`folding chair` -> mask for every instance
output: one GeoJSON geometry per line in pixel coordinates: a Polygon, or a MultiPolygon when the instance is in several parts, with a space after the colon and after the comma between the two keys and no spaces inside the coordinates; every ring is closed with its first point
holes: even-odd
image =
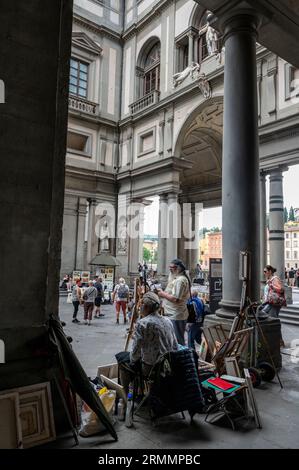
{"type": "Polygon", "coordinates": [[[235,430],[235,421],[241,420],[245,418],[248,420],[250,419],[250,415],[248,413],[246,398],[244,395],[248,386],[244,385],[233,391],[227,394],[223,391],[224,397],[209,407],[208,411],[205,418],[205,422],[212,424],[217,421],[223,416],[227,416],[226,417],[231,425],[233,430],[235,430]],[[244,399],[244,406],[239,402],[244,399]],[[215,414],[210,420],[209,418],[212,413],[215,414]],[[243,394],[242,398],[240,395],[243,394]]]}

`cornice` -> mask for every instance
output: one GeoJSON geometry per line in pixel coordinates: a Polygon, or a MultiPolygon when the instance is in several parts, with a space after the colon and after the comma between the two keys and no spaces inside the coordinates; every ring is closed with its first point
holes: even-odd
{"type": "Polygon", "coordinates": [[[173,3],[173,0],[161,0],[154,6],[153,6],[152,10],[140,20],[134,23],[125,31],[124,32],[122,36],[124,41],[126,41],[130,39],[139,32],[143,30],[155,17],[159,17],[164,10],[170,5],[173,3]]]}
{"type": "Polygon", "coordinates": [[[292,165],[297,165],[299,162],[299,150],[293,150],[291,151],[284,151],[276,153],[271,153],[271,155],[267,155],[263,157],[260,157],[260,170],[264,170],[267,173],[271,171],[271,170],[275,170],[279,167],[288,167],[292,165]]]}
{"type": "Polygon", "coordinates": [[[93,116],[85,113],[78,112],[74,110],[69,108],[69,115],[70,117],[80,119],[80,120],[94,124],[100,124],[111,127],[115,128],[118,127],[118,121],[109,120],[108,118],[105,118],[99,115],[97,115],[93,116]]]}
{"type": "Polygon", "coordinates": [[[285,137],[294,137],[299,135],[299,115],[298,115],[286,117],[288,118],[279,119],[273,122],[259,127],[259,133],[260,143],[264,143],[273,140],[273,138],[277,139],[278,134],[280,138],[285,137]]]}
{"type": "Polygon", "coordinates": [[[73,18],[74,23],[94,33],[104,36],[106,36],[121,43],[123,42],[122,39],[121,33],[118,33],[112,30],[105,26],[101,25],[99,25],[90,20],[86,18],[85,18],[77,13],[74,13],[73,18]]]}
{"type": "Polygon", "coordinates": [[[108,173],[96,170],[89,170],[85,168],[80,168],[72,166],[73,165],[66,164],[65,168],[66,172],[66,177],[69,176],[73,177],[78,178],[81,180],[91,180],[102,181],[102,182],[114,184],[116,181],[116,175],[113,173],[108,173]]]}
{"type": "Polygon", "coordinates": [[[121,180],[133,177],[143,176],[147,173],[156,174],[154,173],[159,173],[163,170],[169,169],[174,170],[180,171],[192,168],[193,163],[186,160],[182,158],[172,157],[167,158],[143,165],[139,167],[128,170],[123,171],[117,174],[117,181],[121,181],[121,180]]]}

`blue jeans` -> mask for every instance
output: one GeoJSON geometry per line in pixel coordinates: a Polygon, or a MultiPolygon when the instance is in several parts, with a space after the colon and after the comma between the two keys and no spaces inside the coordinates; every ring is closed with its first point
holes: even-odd
{"type": "Polygon", "coordinates": [[[175,333],[178,343],[182,345],[183,346],[185,346],[185,341],[184,336],[186,324],[186,320],[171,320],[172,323],[174,328],[175,333]]]}
{"type": "Polygon", "coordinates": [[[202,323],[192,323],[188,331],[188,347],[194,349],[195,349],[195,345],[194,342],[195,341],[199,344],[201,343],[202,327],[202,323]]]}

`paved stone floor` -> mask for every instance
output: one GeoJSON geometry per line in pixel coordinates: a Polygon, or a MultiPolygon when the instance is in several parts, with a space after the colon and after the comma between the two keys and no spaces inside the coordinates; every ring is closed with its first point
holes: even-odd
{"type": "MultiPolygon", "coordinates": [[[[162,449],[237,448],[299,448],[299,364],[292,363],[289,348],[283,355],[283,366],[280,375],[285,389],[281,390],[276,378],[272,383],[263,383],[255,392],[263,427],[260,431],[251,425],[246,428],[234,431],[229,428],[205,423],[203,415],[196,415],[194,424],[190,425],[189,419],[182,420],[179,415],[163,418],[155,428],[146,420],[138,417],[133,428],[127,429],[122,421],[116,424],[116,428],[119,438],[118,442],[113,442],[107,433],[89,438],[80,438],[80,448],[117,449],[128,449],[132,448],[143,449],[162,449]]],[[[115,362],[114,356],[116,352],[123,350],[126,336],[126,328],[125,324],[116,325],[113,306],[102,306],[102,312],[106,316],[92,321],[92,325],[87,326],[82,323],[77,325],[72,323],[72,305],[66,304],[66,298],[62,297],[60,301],[60,311],[61,319],[67,323],[65,330],[73,339],[72,345],[86,372],[91,377],[95,377],[97,372],[97,366],[115,362]]],[[[299,338],[299,327],[283,326],[283,336],[288,346],[291,340],[299,338]]],[[[69,434],[52,446],[68,448],[74,445],[72,438],[69,434]]],[[[82,308],[81,308],[78,319],[82,319],[82,308]]]]}

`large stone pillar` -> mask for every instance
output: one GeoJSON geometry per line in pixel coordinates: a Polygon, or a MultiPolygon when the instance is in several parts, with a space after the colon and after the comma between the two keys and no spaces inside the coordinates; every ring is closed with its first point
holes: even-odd
{"type": "MultiPolygon", "coordinates": [[[[0,322],[0,338],[5,344],[5,364],[0,364],[1,370],[0,391],[45,382],[55,367],[59,365],[48,338],[48,321],[50,314],[58,315],[59,305],[59,282],[63,213],[66,143],[68,107],[69,60],[71,52],[72,0],[58,0],[47,2],[29,0],[25,2],[1,2],[0,55],[0,77],[6,85],[6,102],[0,105],[0,176],[1,182],[0,205],[1,215],[0,238],[0,257],[5,286],[2,291],[0,322]],[[27,288],[17,289],[14,280],[17,274],[19,284],[27,288]]],[[[62,413],[59,399],[55,400],[55,387],[52,395],[55,422],[56,426],[62,413]]],[[[5,417],[1,415],[1,425],[4,430],[5,417]]]]}
{"type": "Polygon", "coordinates": [[[270,264],[277,269],[277,274],[283,281],[284,277],[285,266],[284,257],[284,216],[283,193],[283,180],[282,169],[279,168],[270,172],[270,178],[269,207],[269,237],[270,259],[270,264]]]}
{"type": "Polygon", "coordinates": [[[263,271],[265,266],[267,263],[267,228],[266,217],[267,213],[266,200],[266,174],[263,170],[260,173],[260,259],[261,275],[260,279],[264,281],[264,275],[263,271]]]}
{"type": "Polygon", "coordinates": [[[191,227],[193,235],[190,248],[189,251],[190,251],[189,260],[189,267],[190,273],[194,278],[195,269],[198,262],[199,264],[199,217],[198,204],[192,202],[191,207],[191,227]]]}
{"type": "Polygon", "coordinates": [[[75,268],[77,270],[84,270],[86,261],[85,258],[84,244],[85,234],[85,226],[86,220],[87,206],[86,199],[79,197],[78,199],[77,216],[76,239],[76,245],[75,268]]]}
{"type": "Polygon", "coordinates": [[[88,229],[87,252],[87,262],[89,269],[90,267],[89,262],[95,257],[98,252],[99,245],[99,241],[96,235],[95,226],[96,221],[95,212],[96,207],[97,203],[97,200],[93,198],[89,198],[91,199],[88,199],[89,204],[88,219],[88,229]]]}
{"type": "Polygon", "coordinates": [[[188,35],[188,66],[189,64],[190,66],[194,59],[194,35],[191,31],[188,35]]]}
{"type": "Polygon", "coordinates": [[[166,268],[167,270],[169,265],[170,261],[178,256],[178,239],[180,235],[180,211],[178,201],[178,193],[169,193],[167,198],[168,208],[167,220],[168,228],[168,236],[166,242],[166,268]]]}
{"type": "Polygon", "coordinates": [[[134,274],[138,274],[138,263],[143,261],[143,253],[144,231],[144,210],[145,206],[151,204],[151,201],[144,200],[140,200],[132,203],[131,208],[131,216],[133,217],[130,222],[129,229],[129,240],[130,245],[129,262],[129,267],[130,273],[134,274]]]}
{"type": "Polygon", "coordinates": [[[236,314],[239,308],[241,293],[241,282],[239,278],[239,255],[240,251],[248,250],[251,254],[251,279],[249,295],[252,300],[258,300],[260,292],[260,231],[259,224],[260,204],[258,137],[257,107],[256,60],[256,41],[258,20],[250,10],[237,10],[223,19],[225,51],[224,96],[224,117],[222,191],[223,223],[223,297],[220,308],[216,315],[231,318],[236,314]]]}
{"type": "Polygon", "coordinates": [[[167,194],[161,194],[159,202],[159,211],[158,234],[158,253],[157,268],[158,274],[165,274],[167,270],[166,269],[166,243],[167,235],[166,237],[167,227],[167,194]]]}

